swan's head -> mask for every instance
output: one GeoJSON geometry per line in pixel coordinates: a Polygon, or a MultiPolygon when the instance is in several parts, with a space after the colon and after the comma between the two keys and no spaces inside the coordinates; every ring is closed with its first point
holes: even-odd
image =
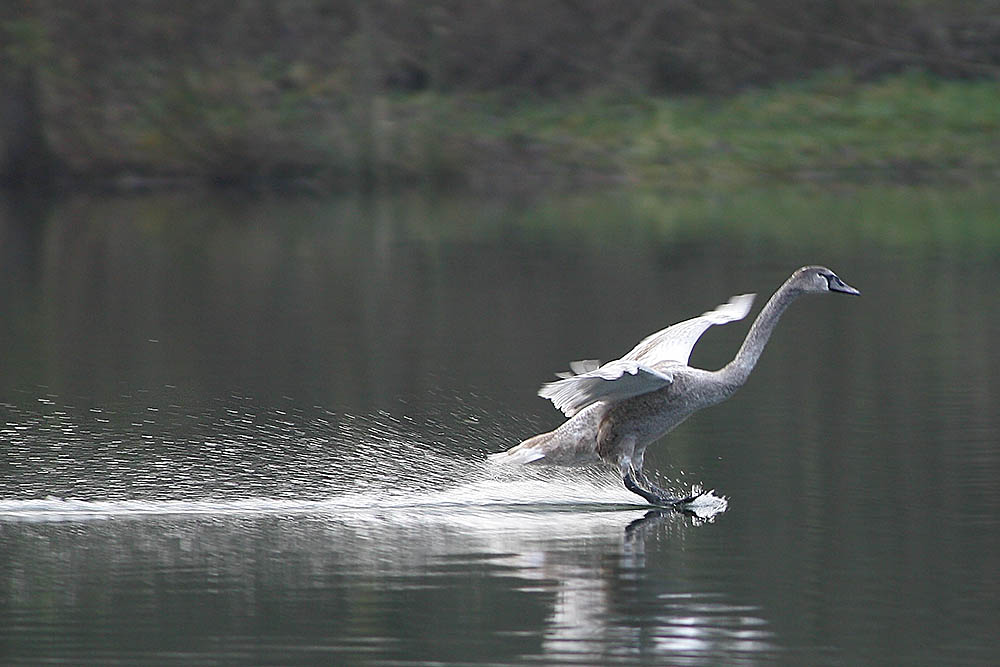
{"type": "Polygon", "coordinates": [[[794,273],[791,279],[803,292],[829,292],[859,295],[859,291],[846,283],[830,269],[820,266],[808,266],[800,269],[794,273]]]}

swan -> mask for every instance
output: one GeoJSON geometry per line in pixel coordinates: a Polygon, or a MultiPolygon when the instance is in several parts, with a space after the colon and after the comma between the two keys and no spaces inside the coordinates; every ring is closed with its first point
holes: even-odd
{"type": "Polygon", "coordinates": [[[692,349],[704,332],[711,326],[742,320],[749,312],[756,294],[734,295],[728,302],[700,316],[673,325],[643,339],[622,358],[604,364],[591,360],[570,363],[570,372],[556,374],[561,379],[543,385],[537,394],[549,400],[569,418],[555,430],[530,437],[506,451],[489,455],[491,462],[501,464],[530,464],[583,465],[603,461],[619,469],[625,488],[655,505],[675,506],[693,501],[697,496],[673,497],[650,482],[642,470],[645,448],[677,426],[694,412],[725,400],[746,382],[784,310],[801,295],[811,293],[861,294],[825,266],[806,266],[795,271],[770,298],[755,319],[734,359],[720,370],[708,371],[687,365],[692,349]]]}

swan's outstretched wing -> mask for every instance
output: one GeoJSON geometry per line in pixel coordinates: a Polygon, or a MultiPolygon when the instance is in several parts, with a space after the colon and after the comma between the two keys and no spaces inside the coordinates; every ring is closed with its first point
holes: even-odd
{"type": "MultiPolygon", "coordinates": [[[[611,401],[622,400],[660,389],[667,386],[673,382],[673,375],[668,371],[657,370],[634,361],[624,359],[609,362],[599,367],[574,375],[564,373],[560,375],[563,379],[543,385],[537,394],[548,399],[569,418],[578,412],[588,406],[599,401],[611,401]]],[[[590,362],[575,362],[573,370],[588,368],[590,362]]]]}
{"type": "Polygon", "coordinates": [[[560,380],[543,385],[537,394],[552,401],[555,406],[570,417],[589,405],[601,401],[618,401],[661,389],[674,381],[669,368],[674,363],[686,365],[696,342],[709,327],[743,319],[751,308],[755,294],[733,296],[728,302],[698,317],[681,322],[648,336],[620,360],[612,361],[601,366],[594,360],[571,362],[571,372],[557,373],[560,380]]]}
{"type": "Polygon", "coordinates": [[[713,325],[723,324],[743,319],[749,312],[756,294],[744,294],[733,297],[726,303],[697,317],[673,325],[647,337],[635,346],[622,360],[631,360],[640,362],[648,366],[667,361],[673,361],[687,365],[693,347],[704,332],[713,325]]]}

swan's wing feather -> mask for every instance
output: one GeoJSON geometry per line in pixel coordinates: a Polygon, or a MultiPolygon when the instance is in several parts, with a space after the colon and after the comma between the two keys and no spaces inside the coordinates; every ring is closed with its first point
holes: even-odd
{"type": "Polygon", "coordinates": [[[542,397],[551,400],[556,407],[570,417],[591,404],[601,401],[613,401],[622,400],[660,389],[674,382],[672,373],[655,369],[630,360],[616,360],[580,374],[571,375],[560,380],[543,385],[538,394],[542,397]]]}
{"type": "Polygon", "coordinates": [[[578,361],[570,362],[569,366],[572,372],[577,375],[596,370],[601,366],[601,362],[598,360],[580,360],[578,361]]]}
{"type": "Polygon", "coordinates": [[[570,362],[570,371],[559,372],[555,373],[556,377],[563,379],[570,378],[599,368],[601,364],[599,360],[580,360],[576,361],[570,362]]]}
{"type": "Polygon", "coordinates": [[[649,336],[638,343],[622,360],[634,360],[649,365],[670,361],[687,364],[694,346],[703,333],[712,326],[740,320],[748,315],[756,294],[735,295],[726,303],[697,317],[673,325],[649,336]]]}

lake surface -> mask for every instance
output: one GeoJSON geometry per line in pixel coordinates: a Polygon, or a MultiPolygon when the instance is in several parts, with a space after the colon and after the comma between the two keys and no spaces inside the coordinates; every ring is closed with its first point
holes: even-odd
{"type": "MultiPolygon", "coordinates": [[[[0,202],[0,662],[7,664],[605,664],[987,664],[1000,657],[1000,229],[996,188],[797,188],[690,196],[630,192],[516,200],[412,195],[330,200],[204,194],[0,202]],[[619,357],[648,333],[711,308],[737,293],[759,292],[755,311],[795,267],[824,263],[862,291],[862,297],[813,296],[790,307],[747,385],[727,402],[696,415],[647,452],[647,468],[673,490],[713,489],[689,514],[650,510],[606,469],[500,469],[484,457],[561,423],[560,415],[534,392],[572,359],[619,357]]],[[[736,352],[749,322],[710,329],[694,351],[693,365],[718,369],[736,352]]]]}

